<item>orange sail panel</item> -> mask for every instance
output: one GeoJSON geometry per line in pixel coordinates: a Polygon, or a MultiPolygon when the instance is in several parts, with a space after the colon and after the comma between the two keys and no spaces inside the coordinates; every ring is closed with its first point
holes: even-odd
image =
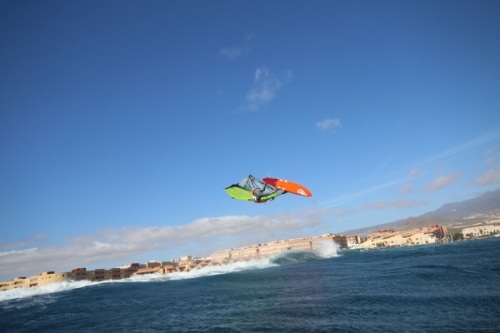
{"type": "Polygon", "coordinates": [[[267,178],[263,178],[263,182],[270,185],[282,190],[298,195],[309,197],[312,196],[312,195],[311,191],[302,185],[291,181],[282,179],[271,178],[265,177],[267,178]]]}

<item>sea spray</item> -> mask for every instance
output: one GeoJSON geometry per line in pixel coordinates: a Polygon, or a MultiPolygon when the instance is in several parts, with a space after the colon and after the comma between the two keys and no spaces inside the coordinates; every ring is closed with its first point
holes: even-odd
{"type": "Polygon", "coordinates": [[[243,271],[259,269],[263,269],[275,266],[277,265],[267,258],[260,258],[262,259],[257,259],[232,263],[224,265],[215,265],[183,272],[175,272],[164,275],[158,273],[139,276],[134,276],[125,280],[129,282],[145,282],[162,281],[177,280],[197,278],[208,276],[219,275],[243,271]]]}
{"type": "Polygon", "coordinates": [[[272,262],[267,258],[253,260],[222,265],[207,266],[203,268],[182,272],[175,272],[165,275],[158,273],[143,275],[136,275],[129,278],[114,280],[108,280],[96,282],[92,282],[87,280],[81,281],[72,281],[56,282],[43,286],[31,288],[19,288],[0,292],[0,302],[16,299],[30,298],[31,297],[51,294],[107,283],[129,283],[156,282],[197,278],[208,276],[218,275],[250,270],[269,268],[278,265],[272,262]]]}
{"type": "Polygon", "coordinates": [[[340,250],[340,248],[338,244],[332,241],[328,241],[324,240],[326,241],[322,241],[318,251],[317,252],[321,258],[330,258],[339,256],[340,250]]]}
{"type": "Polygon", "coordinates": [[[338,246],[333,242],[325,242],[321,244],[319,251],[286,251],[270,257],[237,262],[232,263],[225,265],[215,265],[183,272],[175,272],[165,275],[158,273],[143,275],[136,275],[129,278],[117,280],[108,280],[97,282],[85,281],[70,281],[58,282],[39,287],[29,288],[19,288],[0,292],[0,302],[11,300],[58,293],[75,289],[93,286],[105,283],[133,283],[156,282],[199,278],[207,276],[219,275],[251,270],[263,269],[293,263],[297,263],[323,259],[338,256],[338,246]]]}
{"type": "MultiPolygon", "coordinates": [[[[4,291],[0,292],[0,302],[6,301],[14,299],[29,298],[31,297],[45,295],[58,293],[86,287],[97,284],[95,282],[87,281],[64,281],[62,282],[57,282],[49,284],[42,286],[30,288],[18,288],[4,291]]],[[[109,280],[107,281],[103,281],[103,283],[109,283],[114,281],[109,280]]]]}
{"type": "Polygon", "coordinates": [[[308,250],[296,251],[288,251],[277,254],[268,258],[273,263],[279,265],[283,265],[292,263],[296,263],[331,258],[339,256],[339,246],[334,242],[328,241],[324,240],[326,241],[321,242],[318,250],[312,251],[308,250]]]}

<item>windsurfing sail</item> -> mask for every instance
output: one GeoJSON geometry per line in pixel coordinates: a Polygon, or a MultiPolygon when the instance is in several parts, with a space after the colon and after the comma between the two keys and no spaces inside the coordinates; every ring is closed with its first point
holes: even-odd
{"type": "Polygon", "coordinates": [[[269,184],[267,184],[251,175],[245,178],[238,183],[229,186],[224,189],[226,193],[234,199],[246,201],[254,201],[252,194],[253,189],[259,189],[263,195],[260,198],[259,202],[264,202],[273,199],[278,196],[286,193],[286,191],[277,188],[269,184]]]}
{"type": "Polygon", "coordinates": [[[267,177],[262,179],[263,182],[269,185],[273,186],[278,189],[284,190],[284,191],[298,195],[307,197],[311,197],[312,195],[311,191],[304,186],[295,182],[294,182],[287,180],[267,177]]]}

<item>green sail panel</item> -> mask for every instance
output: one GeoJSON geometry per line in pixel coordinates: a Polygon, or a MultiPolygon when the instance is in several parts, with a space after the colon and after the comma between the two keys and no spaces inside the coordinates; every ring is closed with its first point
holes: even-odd
{"type": "Polygon", "coordinates": [[[252,201],[252,197],[251,192],[241,188],[237,185],[232,185],[232,186],[225,188],[226,193],[232,197],[234,199],[248,201],[252,201]]]}
{"type": "Polygon", "coordinates": [[[253,201],[252,194],[252,189],[257,187],[261,189],[264,195],[261,198],[262,201],[272,200],[276,197],[287,192],[278,189],[270,185],[266,184],[260,180],[250,175],[238,183],[230,186],[224,189],[227,194],[233,198],[238,200],[247,201],[253,201]]]}

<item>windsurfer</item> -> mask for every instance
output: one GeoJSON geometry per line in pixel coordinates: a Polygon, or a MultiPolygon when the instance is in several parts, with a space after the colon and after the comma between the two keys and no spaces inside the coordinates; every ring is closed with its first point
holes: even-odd
{"type": "Polygon", "coordinates": [[[256,188],[252,189],[252,198],[255,202],[260,203],[267,201],[268,200],[261,200],[261,199],[264,195],[263,190],[262,190],[258,187],[254,187],[256,188]]]}

